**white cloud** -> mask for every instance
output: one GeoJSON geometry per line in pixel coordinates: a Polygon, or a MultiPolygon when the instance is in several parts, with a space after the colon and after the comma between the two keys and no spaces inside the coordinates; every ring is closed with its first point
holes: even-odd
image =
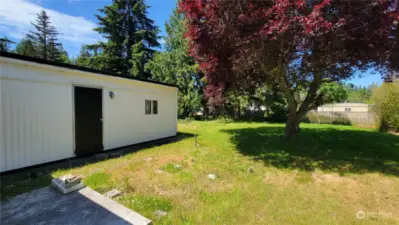
{"type": "Polygon", "coordinates": [[[42,10],[45,10],[48,14],[52,23],[56,28],[59,33],[58,39],[64,44],[72,45],[74,47],[79,47],[83,44],[91,44],[101,40],[101,36],[92,29],[96,27],[96,24],[82,17],[71,16],[60,12],[45,8],[37,4],[29,2],[26,0],[1,0],[0,9],[0,33],[4,35],[19,39],[25,36],[29,30],[33,30],[31,23],[35,21],[38,13],[42,10]]]}
{"type": "Polygon", "coordinates": [[[158,38],[158,42],[162,45],[164,45],[166,42],[164,38],[160,38],[159,40],[158,38]]]}

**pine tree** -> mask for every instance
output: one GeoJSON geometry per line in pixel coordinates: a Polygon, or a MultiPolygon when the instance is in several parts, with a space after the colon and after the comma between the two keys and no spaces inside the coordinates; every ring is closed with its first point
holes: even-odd
{"type": "Polygon", "coordinates": [[[63,48],[60,44],[55,42],[52,40],[49,41],[47,48],[48,52],[47,54],[47,58],[56,61],[62,61],[61,57],[63,52],[62,53],[63,48]]]}
{"type": "Polygon", "coordinates": [[[179,94],[178,98],[179,104],[179,117],[182,118],[186,117],[200,110],[203,105],[203,89],[204,83],[202,79],[202,75],[199,70],[198,66],[189,54],[188,43],[184,36],[186,29],[184,22],[184,15],[178,12],[176,8],[165,25],[167,33],[165,40],[165,52],[159,52],[155,54],[153,60],[148,63],[146,67],[147,71],[152,73],[153,79],[158,81],[165,82],[177,85],[179,88],[179,94]]]}
{"type": "Polygon", "coordinates": [[[158,27],[154,25],[154,21],[147,17],[147,6],[143,0],[113,0],[112,4],[99,10],[102,15],[96,15],[99,21],[100,26],[94,30],[105,36],[107,42],[100,42],[90,47],[95,48],[100,48],[102,53],[95,57],[96,61],[100,64],[107,70],[122,74],[131,74],[134,76],[144,78],[149,77],[144,71],[144,66],[152,56],[154,52],[153,47],[159,46],[157,39],[158,27]]]}
{"type": "Polygon", "coordinates": [[[30,31],[28,35],[29,40],[31,40],[35,47],[37,56],[40,58],[48,60],[62,62],[62,45],[58,42],[57,37],[58,33],[55,27],[51,25],[50,18],[44,10],[37,15],[36,23],[30,23],[35,27],[36,31],[30,31]]]}
{"type": "Polygon", "coordinates": [[[145,53],[145,46],[142,41],[140,41],[132,46],[132,60],[130,60],[132,67],[130,71],[131,75],[135,77],[141,78],[145,78],[149,77],[145,71],[144,72],[145,64],[147,61],[145,53]]]}
{"type": "Polygon", "coordinates": [[[27,37],[26,37],[20,41],[17,45],[15,50],[17,54],[33,57],[36,57],[36,50],[33,42],[27,37]]]}
{"type": "Polygon", "coordinates": [[[86,45],[82,45],[78,57],[74,60],[74,64],[78,65],[79,66],[88,67],[86,68],[91,68],[89,61],[89,60],[92,56],[89,51],[86,45]]]}
{"type": "Polygon", "coordinates": [[[96,48],[90,48],[90,46],[86,45],[82,45],[84,46],[81,46],[80,52],[78,56],[74,61],[73,63],[79,66],[90,68],[99,69],[103,69],[102,66],[103,65],[99,63],[99,60],[95,60],[99,57],[98,49],[96,48]]]}
{"type": "Polygon", "coordinates": [[[72,62],[72,61],[69,57],[67,52],[63,47],[63,45],[59,45],[56,51],[58,52],[59,61],[64,63],[71,64],[72,62]]]}
{"type": "Polygon", "coordinates": [[[2,37],[4,38],[0,38],[0,51],[8,52],[11,51],[10,45],[16,43],[10,40],[6,37],[2,37]]]}

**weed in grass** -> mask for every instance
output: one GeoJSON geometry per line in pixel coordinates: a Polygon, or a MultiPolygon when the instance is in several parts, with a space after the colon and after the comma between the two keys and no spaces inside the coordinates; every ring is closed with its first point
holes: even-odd
{"type": "Polygon", "coordinates": [[[218,198],[217,200],[217,195],[214,193],[210,193],[204,190],[200,190],[198,194],[198,199],[203,202],[208,203],[213,203],[217,202],[218,198]]]}
{"type": "Polygon", "coordinates": [[[305,171],[301,171],[297,173],[295,178],[298,183],[308,183],[313,181],[312,176],[313,175],[309,172],[305,171]]]}
{"type": "Polygon", "coordinates": [[[131,193],[135,192],[136,188],[130,184],[129,179],[129,177],[124,177],[123,180],[123,187],[125,192],[127,193],[131,193]]]}
{"type": "Polygon", "coordinates": [[[181,171],[182,169],[181,165],[179,164],[168,163],[168,164],[162,167],[161,169],[168,172],[173,173],[177,173],[181,171]]]}
{"type": "Polygon", "coordinates": [[[111,175],[104,172],[98,172],[100,173],[96,173],[89,176],[84,180],[85,185],[95,190],[100,192],[104,192],[110,189],[112,189],[111,175]]]}
{"type": "Polygon", "coordinates": [[[167,212],[171,211],[173,207],[172,202],[168,199],[163,197],[155,196],[133,195],[121,197],[120,202],[125,205],[148,218],[153,218],[153,213],[157,210],[161,210],[167,212]]]}
{"type": "Polygon", "coordinates": [[[180,182],[184,184],[193,182],[194,181],[194,177],[191,173],[183,171],[179,173],[179,178],[180,182]]]}
{"type": "Polygon", "coordinates": [[[185,216],[180,216],[179,219],[181,221],[178,221],[182,224],[189,225],[193,225],[197,224],[195,219],[191,217],[185,216]]]}

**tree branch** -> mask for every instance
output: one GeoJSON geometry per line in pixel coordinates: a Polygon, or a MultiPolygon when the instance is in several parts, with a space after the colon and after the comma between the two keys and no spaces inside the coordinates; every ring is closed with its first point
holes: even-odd
{"type": "Polygon", "coordinates": [[[320,72],[314,72],[313,75],[314,79],[310,85],[307,96],[301,105],[297,113],[297,114],[302,115],[303,115],[307,112],[308,112],[312,103],[316,99],[317,95],[317,91],[321,85],[322,77],[320,72]]]}

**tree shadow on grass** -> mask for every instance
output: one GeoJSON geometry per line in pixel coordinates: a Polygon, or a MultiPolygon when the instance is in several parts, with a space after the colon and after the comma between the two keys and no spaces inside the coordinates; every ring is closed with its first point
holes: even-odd
{"type": "Polygon", "coordinates": [[[265,164],[279,168],[297,169],[310,171],[318,169],[337,172],[341,174],[348,173],[357,173],[378,172],[389,175],[399,176],[399,136],[358,130],[341,130],[330,128],[302,128],[299,136],[288,143],[282,141],[283,127],[262,127],[258,128],[253,128],[226,130],[223,131],[231,134],[231,142],[236,145],[238,151],[244,155],[252,156],[256,160],[262,160],[265,164]]]}

